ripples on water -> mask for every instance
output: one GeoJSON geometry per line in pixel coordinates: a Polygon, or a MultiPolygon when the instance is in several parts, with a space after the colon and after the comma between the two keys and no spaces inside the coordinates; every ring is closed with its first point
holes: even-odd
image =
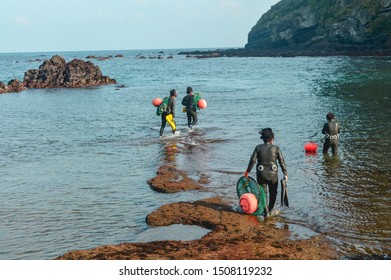
{"type": "MultiPolygon", "coordinates": [[[[192,201],[212,195],[224,195],[237,207],[235,184],[246,168],[253,149],[260,141],[257,131],[266,126],[272,127],[286,160],[290,176],[288,184],[291,208],[280,208],[281,215],[275,218],[277,223],[292,230],[295,235],[304,237],[321,233],[330,239],[344,258],[389,258],[391,233],[390,195],[391,113],[391,60],[387,58],[355,58],[341,57],[319,58],[223,58],[203,60],[191,59],[175,55],[177,51],[165,51],[175,56],[173,60],[134,59],[139,52],[126,51],[125,57],[93,62],[100,66],[104,74],[114,78],[125,88],[111,86],[83,89],[30,90],[18,93],[0,95],[1,116],[0,177],[0,259],[50,259],[73,249],[86,249],[100,245],[153,239],[155,232],[145,224],[145,216],[163,204],[179,201],[192,201]],[[160,120],[151,104],[153,98],[166,96],[171,88],[176,88],[180,92],[177,109],[188,85],[204,93],[209,107],[199,112],[199,123],[194,133],[188,135],[185,114],[177,113],[180,137],[170,139],[168,126],[163,141],[158,138],[160,120]],[[210,177],[212,194],[193,192],[174,194],[162,194],[151,191],[146,181],[154,176],[158,166],[168,162],[175,163],[195,178],[203,174],[210,177]],[[335,113],[342,126],[340,151],[337,157],[305,154],[302,148],[307,141],[317,142],[321,150],[321,129],[328,111],[335,113]],[[164,151],[171,146],[180,149],[181,153],[167,155],[164,151]]],[[[38,67],[41,63],[28,60],[49,58],[54,54],[0,54],[0,82],[23,77],[24,71],[38,67]]],[[[90,54],[106,56],[116,52],[100,53],[63,53],[65,59],[84,58],[90,54]]],[[[181,231],[180,227],[166,230],[181,231]]]]}

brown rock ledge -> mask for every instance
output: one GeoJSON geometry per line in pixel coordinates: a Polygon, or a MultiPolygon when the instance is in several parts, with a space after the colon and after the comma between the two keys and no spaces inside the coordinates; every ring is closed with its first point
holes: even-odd
{"type": "Polygon", "coordinates": [[[316,236],[309,239],[295,240],[290,238],[290,234],[288,230],[276,228],[273,223],[273,219],[262,221],[256,217],[234,211],[222,198],[212,198],[191,203],[187,202],[168,204],[161,207],[147,216],[146,221],[150,226],[164,226],[175,224],[197,225],[212,230],[199,240],[187,241],[157,241],[145,243],[127,243],[116,245],[107,245],[88,250],[77,250],[69,252],[55,259],[59,260],[172,260],[236,260],[251,259],[274,260],[325,260],[336,259],[336,255],[329,244],[320,236],[316,236]]]}
{"type": "Polygon", "coordinates": [[[205,190],[205,188],[194,180],[188,177],[186,172],[179,170],[175,166],[171,165],[165,165],[161,166],[157,172],[157,176],[147,181],[149,185],[150,185],[151,189],[158,192],[167,193],[174,193],[182,191],[197,190],[205,190]]]}

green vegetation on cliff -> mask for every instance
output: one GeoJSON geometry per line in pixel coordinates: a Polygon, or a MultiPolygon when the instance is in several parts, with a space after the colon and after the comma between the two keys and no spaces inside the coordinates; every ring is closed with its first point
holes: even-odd
{"type": "Polygon", "coordinates": [[[268,50],[273,49],[325,49],[329,50],[336,49],[391,49],[391,0],[282,0],[265,13],[251,30],[249,34],[246,49],[268,50]]]}

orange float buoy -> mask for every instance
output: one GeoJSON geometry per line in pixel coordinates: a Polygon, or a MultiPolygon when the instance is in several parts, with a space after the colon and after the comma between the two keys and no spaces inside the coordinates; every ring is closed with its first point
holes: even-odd
{"type": "Polygon", "coordinates": [[[154,100],[153,98],[152,104],[156,107],[158,107],[161,103],[162,105],[163,100],[160,98],[155,98],[154,100]]]}
{"type": "Polygon", "coordinates": [[[308,142],[310,143],[306,143],[304,147],[305,151],[311,153],[313,153],[317,151],[318,146],[317,144],[313,142],[308,142]]]}
{"type": "Polygon", "coordinates": [[[205,99],[200,99],[197,104],[200,109],[203,109],[207,107],[207,103],[205,99]]]}
{"type": "Polygon", "coordinates": [[[252,214],[253,213],[257,210],[258,206],[258,202],[256,197],[254,194],[250,193],[245,193],[240,197],[240,201],[239,203],[242,210],[244,212],[248,214],[252,214]]]}

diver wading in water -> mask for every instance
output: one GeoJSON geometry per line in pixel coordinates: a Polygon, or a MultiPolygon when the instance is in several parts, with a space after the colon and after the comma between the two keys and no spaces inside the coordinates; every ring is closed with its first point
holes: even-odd
{"type": "Polygon", "coordinates": [[[178,94],[176,90],[172,89],[170,92],[170,96],[168,101],[167,106],[161,115],[161,120],[160,137],[162,137],[164,130],[165,127],[167,122],[169,123],[172,129],[172,133],[175,135],[176,130],[175,117],[175,98],[176,98],[178,94]]]}
{"type": "Polygon", "coordinates": [[[182,105],[186,107],[186,111],[188,124],[189,129],[191,130],[193,126],[197,123],[197,111],[196,113],[197,108],[197,104],[195,103],[193,90],[191,87],[187,87],[186,91],[187,95],[183,98],[182,103],[182,105]]]}
{"type": "Polygon", "coordinates": [[[340,129],[339,123],[336,120],[335,115],[331,112],[329,112],[326,116],[327,121],[324,125],[322,130],[322,134],[325,134],[325,141],[323,145],[323,152],[324,154],[328,153],[330,146],[332,150],[332,154],[336,154],[338,150],[338,146],[340,129]]]}
{"type": "Polygon", "coordinates": [[[259,132],[264,143],[256,146],[250,160],[244,175],[246,178],[256,162],[256,167],[257,183],[262,186],[267,196],[269,196],[269,201],[263,214],[266,217],[272,210],[275,204],[278,187],[278,173],[277,160],[284,175],[284,180],[288,181],[288,173],[286,167],[284,158],[280,149],[278,146],[274,145],[274,134],[271,128],[266,128],[259,132]]]}

